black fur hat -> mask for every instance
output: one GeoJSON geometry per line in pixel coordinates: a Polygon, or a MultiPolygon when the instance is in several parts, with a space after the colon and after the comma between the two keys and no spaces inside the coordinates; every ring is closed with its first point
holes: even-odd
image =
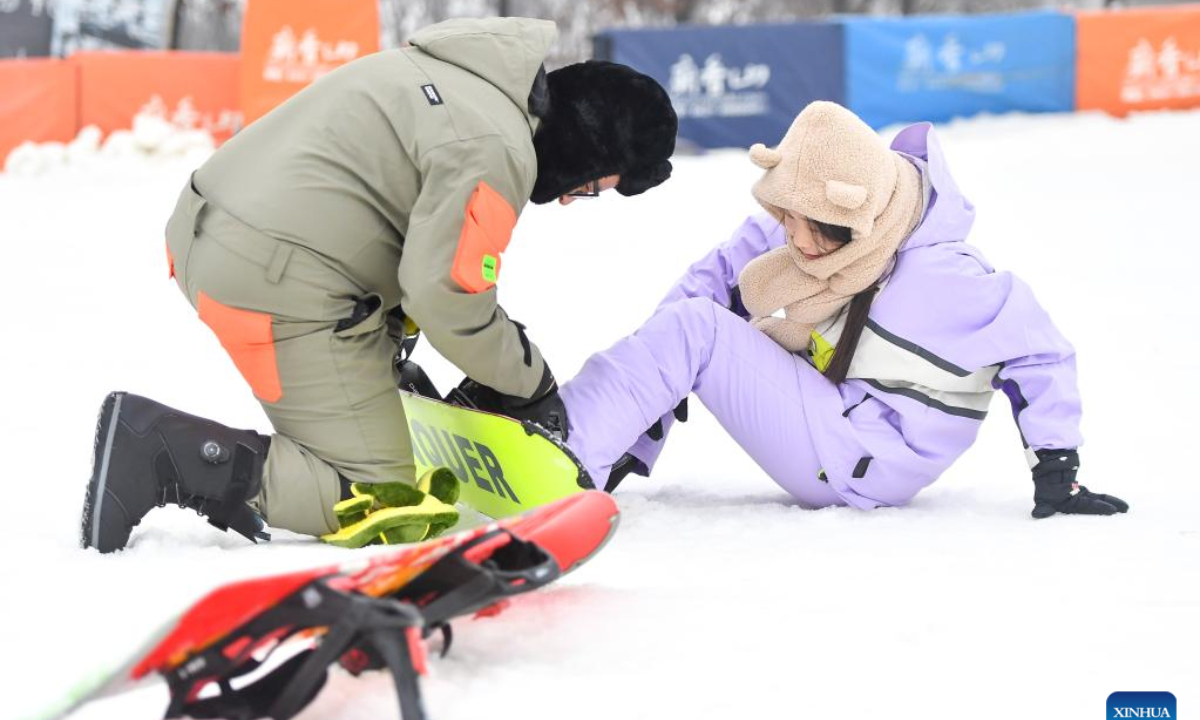
{"type": "Polygon", "coordinates": [[[537,178],[530,198],[535,203],[549,202],[591,181],[610,175],[621,175],[616,191],[626,196],[637,195],[665,181],[671,173],[669,158],[674,150],[678,121],[666,91],[652,78],[621,64],[595,60],[566,66],[547,74],[549,103],[534,141],[538,164],[537,178]]]}

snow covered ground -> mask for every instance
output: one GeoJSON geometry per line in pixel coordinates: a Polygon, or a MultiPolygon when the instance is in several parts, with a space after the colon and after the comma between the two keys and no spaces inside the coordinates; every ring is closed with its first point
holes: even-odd
{"type": "MultiPolygon", "coordinates": [[[[1005,399],[997,396],[978,443],[951,471],[907,508],[800,510],[693,403],[692,420],[675,432],[653,479],[630,478],[619,494],[623,524],[609,547],[578,573],[494,618],[460,623],[452,655],[436,662],[423,690],[433,720],[672,718],[1098,718],[1113,690],[1171,690],[1188,718],[1200,708],[1200,488],[1196,473],[1198,386],[1197,285],[1200,112],[1137,115],[1125,121],[1090,115],[985,117],[938,128],[960,185],[979,208],[974,240],[996,265],[1024,276],[1077,347],[1085,412],[1084,483],[1129,500],[1132,512],[1120,517],[1029,519],[1032,487],[1005,399]]],[[[217,532],[186,511],[152,513],[126,552],[105,557],[75,547],[96,411],[107,390],[128,389],[236,426],[268,429],[264,416],[223,352],[166,275],[162,229],[189,168],[186,162],[129,162],[126,157],[32,175],[0,175],[0,294],[7,320],[0,367],[6,410],[0,418],[6,496],[0,504],[0,546],[7,578],[0,584],[0,694],[4,717],[23,717],[64,692],[78,677],[119,659],[161,622],[216,583],[332,561],[346,552],[284,533],[263,547],[217,532]]],[[[500,300],[541,345],[560,378],[572,376],[587,356],[637,327],[678,273],[756,209],[747,191],[757,172],[739,151],[680,158],[670,183],[637,199],[611,198],[527,210],[506,260],[500,300]]],[[[304,719],[396,718],[389,679],[335,676],[304,719]]],[[[77,718],[160,718],[167,694],[158,686],[86,707],[77,718]]],[[[417,354],[443,387],[459,377],[425,347],[417,354]]]]}

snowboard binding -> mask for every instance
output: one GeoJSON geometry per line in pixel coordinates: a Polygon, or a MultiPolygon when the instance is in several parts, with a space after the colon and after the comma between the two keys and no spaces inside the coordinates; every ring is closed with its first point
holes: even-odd
{"type": "Polygon", "coordinates": [[[426,673],[425,638],[440,630],[445,637],[443,652],[449,648],[449,620],[503,603],[508,597],[540,588],[562,575],[556,560],[538,544],[520,539],[506,530],[492,530],[456,548],[399,589],[379,597],[361,593],[337,573],[309,581],[242,625],[164,672],[171,696],[165,717],[224,718],[231,720],[251,720],[262,717],[289,720],[313,700],[326,682],[328,668],[336,663],[355,676],[370,670],[386,670],[393,676],[402,720],[424,720],[425,714],[420,694],[419,676],[426,673]],[[252,683],[237,683],[267,665],[270,654],[291,640],[308,636],[314,645],[278,664],[252,683]],[[476,563],[467,557],[487,544],[496,546],[486,559],[476,563]],[[215,684],[218,695],[201,698],[201,690],[215,684]]]}
{"type": "Polygon", "coordinates": [[[459,494],[459,482],[450,469],[440,467],[429,470],[418,481],[416,487],[401,482],[381,483],[352,483],[349,487],[351,497],[336,503],[333,509],[341,528],[336,532],[321,536],[321,541],[342,547],[357,548],[373,544],[399,544],[417,542],[436,537],[457,523],[460,515],[454,506],[459,494]]]}

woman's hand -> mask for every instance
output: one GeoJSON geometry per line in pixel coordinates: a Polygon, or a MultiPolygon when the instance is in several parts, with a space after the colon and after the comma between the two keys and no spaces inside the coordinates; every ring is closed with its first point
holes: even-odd
{"type": "Polygon", "coordinates": [[[1056,513],[1075,514],[1109,515],[1126,512],[1129,508],[1128,504],[1116,497],[1092,492],[1077,483],[1076,478],[1079,465],[1078,453],[1074,450],[1038,450],[1039,463],[1032,470],[1035,487],[1033,517],[1039,519],[1050,517],[1056,513]]]}

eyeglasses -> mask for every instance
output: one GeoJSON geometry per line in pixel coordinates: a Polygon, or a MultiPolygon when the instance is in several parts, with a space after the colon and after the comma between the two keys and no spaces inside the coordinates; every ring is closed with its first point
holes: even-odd
{"type": "Polygon", "coordinates": [[[584,189],[577,189],[566,194],[570,197],[577,198],[596,198],[600,193],[600,180],[592,180],[582,187],[584,189]]]}

